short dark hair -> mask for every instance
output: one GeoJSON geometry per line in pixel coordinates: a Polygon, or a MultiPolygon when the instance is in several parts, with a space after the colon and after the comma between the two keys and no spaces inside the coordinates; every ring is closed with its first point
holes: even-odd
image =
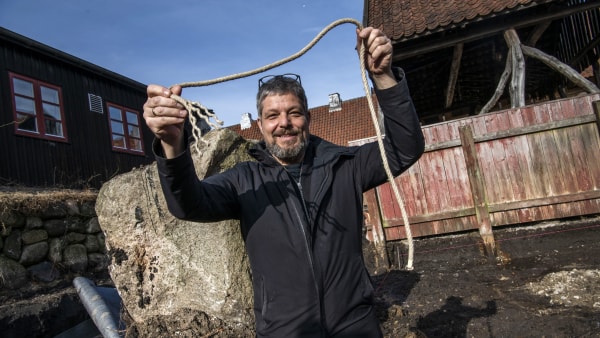
{"type": "Polygon", "coordinates": [[[262,103],[267,96],[274,95],[278,95],[290,93],[295,95],[300,101],[305,114],[308,112],[308,106],[306,94],[301,84],[299,76],[294,74],[283,74],[285,75],[267,76],[259,79],[259,89],[256,98],[257,111],[260,119],[262,116],[262,103]]]}

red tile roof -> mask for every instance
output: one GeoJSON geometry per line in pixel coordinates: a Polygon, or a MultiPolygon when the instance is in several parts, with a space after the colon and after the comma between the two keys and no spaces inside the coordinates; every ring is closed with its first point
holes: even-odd
{"type": "MultiPolygon", "coordinates": [[[[311,134],[318,136],[333,143],[340,145],[347,145],[351,141],[371,137],[375,135],[375,131],[373,124],[366,97],[361,97],[342,102],[342,109],[334,112],[329,112],[329,105],[321,106],[310,109],[311,115],[310,130],[311,134]]],[[[250,129],[241,130],[240,125],[236,125],[228,127],[245,138],[251,140],[260,140],[262,137],[256,121],[252,121],[252,125],[250,129]]],[[[375,107],[377,107],[377,101],[373,95],[375,107]]]]}
{"type": "Polygon", "coordinates": [[[382,29],[394,41],[407,39],[427,33],[445,29],[465,22],[472,21],[504,13],[511,12],[549,2],[555,2],[555,0],[425,0],[369,0],[365,6],[367,25],[382,29]]]}

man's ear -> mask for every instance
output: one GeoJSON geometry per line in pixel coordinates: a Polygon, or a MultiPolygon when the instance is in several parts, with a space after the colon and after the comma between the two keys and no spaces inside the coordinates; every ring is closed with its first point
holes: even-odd
{"type": "Polygon", "coordinates": [[[310,111],[307,111],[306,116],[307,121],[309,124],[311,119],[311,115],[310,111]]]}
{"type": "Polygon", "coordinates": [[[258,118],[257,120],[257,124],[262,135],[263,131],[262,126],[262,122],[261,118],[258,118]]]}

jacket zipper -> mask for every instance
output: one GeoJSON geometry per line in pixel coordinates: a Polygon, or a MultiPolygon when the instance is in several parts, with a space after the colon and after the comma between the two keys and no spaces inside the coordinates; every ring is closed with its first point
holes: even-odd
{"type": "MultiPolygon", "coordinates": [[[[315,286],[317,289],[317,293],[319,298],[319,302],[320,318],[322,329],[322,334],[324,337],[327,336],[326,331],[327,326],[327,322],[325,316],[324,305],[324,301],[322,293],[318,290],[322,290],[318,286],[316,278],[314,280],[315,286]]],[[[321,182],[320,186],[315,196],[319,196],[323,190],[325,185],[326,184],[322,184],[328,180],[329,172],[327,169],[325,172],[325,176],[321,182]]],[[[303,199],[303,205],[306,207],[302,193],[302,191],[300,188],[301,195],[303,199]]],[[[308,220],[308,213],[306,210],[307,218],[308,220]]],[[[318,214],[318,210],[315,212],[318,214]]],[[[313,277],[315,275],[313,271],[313,277]]]]}
{"type": "MultiPolygon", "coordinates": [[[[318,284],[315,272],[315,268],[311,246],[309,243],[309,238],[306,233],[302,218],[298,212],[298,210],[293,203],[294,207],[294,210],[298,219],[300,229],[304,238],[305,249],[306,249],[314,286],[316,291],[319,302],[319,317],[321,322],[321,326],[322,334],[326,329],[324,314],[323,309],[323,305],[322,294],[318,284]]],[[[291,182],[295,187],[296,193],[299,198],[302,205],[304,216],[307,225],[306,229],[310,229],[309,222],[310,218],[308,212],[305,201],[301,183],[301,176],[298,183],[296,183],[291,174],[286,170],[291,182]]],[[[312,235],[309,237],[312,238],[312,235]]]]}

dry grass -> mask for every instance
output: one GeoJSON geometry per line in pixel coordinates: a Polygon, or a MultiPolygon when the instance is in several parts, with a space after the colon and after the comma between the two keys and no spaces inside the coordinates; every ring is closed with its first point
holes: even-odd
{"type": "Polygon", "coordinates": [[[72,200],[79,203],[96,201],[98,191],[94,190],[73,190],[67,189],[37,188],[12,187],[0,186],[0,214],[11,210],[16,211],[39,211],[43,210],[50,205],[56,202],[61,201],[72,200]]]}

